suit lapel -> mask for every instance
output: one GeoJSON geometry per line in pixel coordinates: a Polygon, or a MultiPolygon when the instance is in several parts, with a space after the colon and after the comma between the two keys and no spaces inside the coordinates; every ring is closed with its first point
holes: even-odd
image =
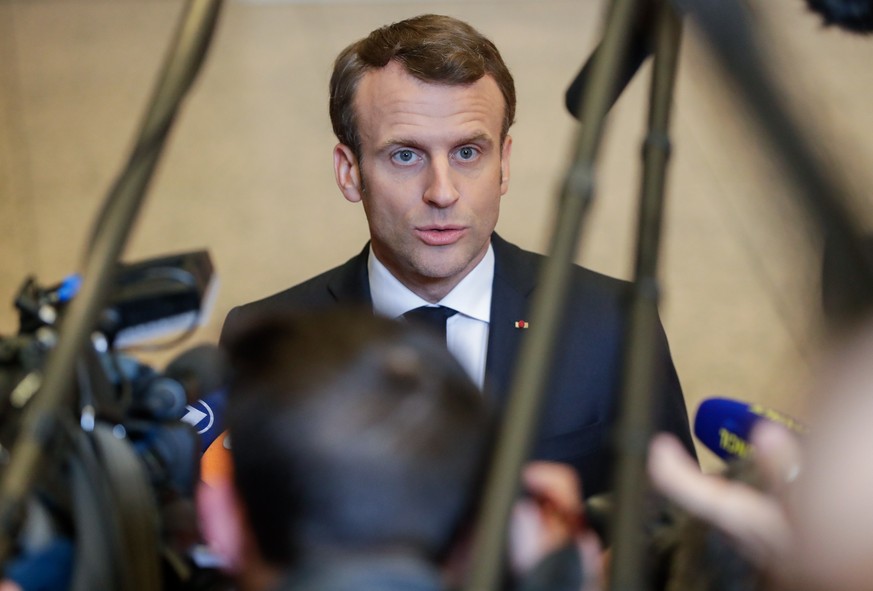
{"type": "Polygon", "coordinates": [[[536,271],[535,258],[494,234],[492,240],[495,256],[495,266],[492,296],[488,349],[486,359],[486,389],[501,408],[504,404],[516,365],[518,348],[526,329],[515,327],[517,321],[528,321],[529,300],[536,283],[536,271]]]}
{"type": "Polygon", "coordinates": [[[360,253],[338,268],[336,273],[328,281],[327,289],[339,305],[358,306],[363,305],[372,306],[372,301],[369,284],[368,267],[369,241],[360,253]]]}

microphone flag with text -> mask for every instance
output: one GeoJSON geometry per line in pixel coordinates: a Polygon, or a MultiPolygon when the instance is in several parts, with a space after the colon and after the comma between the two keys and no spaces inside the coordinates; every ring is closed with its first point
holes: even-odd
{"type": "Polygon", "coordinates": [[[750,435],[756,424],[762,420],[782,425],[791,432],[801,435],[808,431],[808,427],[793,417],[762,405],[724,398],[710,398],[703,401],[698,408],[695,418],[693,430],[695,436],[709,449],[725,461],[747,457],[751,451],[750,435]]]}

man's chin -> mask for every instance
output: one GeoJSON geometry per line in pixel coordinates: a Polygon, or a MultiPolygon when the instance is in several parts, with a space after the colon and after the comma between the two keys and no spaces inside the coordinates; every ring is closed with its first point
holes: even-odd
{"type": "Polygon", "coordinates": [[[467,272],[466,266],[462,262],[450,261],[420,261],[412,267],[409,279],[421,285],[439,285],[460,280],[467,272]]]}

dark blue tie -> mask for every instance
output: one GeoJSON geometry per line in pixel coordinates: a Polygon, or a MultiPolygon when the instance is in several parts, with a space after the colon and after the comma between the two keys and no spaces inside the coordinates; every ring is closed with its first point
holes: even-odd
{"type": "Polygon", "coordinates": [[[407,321],[414,323],[420,326],[424,326],[435,332],[437,336],[441,337],[442,342],[446,342],[446,326],[448,318],[456,314],[456,310],[443,306],[423,306],[406,312],[403,316],[407,321]]]}

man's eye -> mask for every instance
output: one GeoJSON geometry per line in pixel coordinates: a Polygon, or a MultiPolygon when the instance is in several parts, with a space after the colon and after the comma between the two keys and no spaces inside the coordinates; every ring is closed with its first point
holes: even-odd
{"type": "Polygon", "coordinates": [[[479,152],[475,147],[470,146],[466,146],[457,150],[456,154],[458,158],[463,161],[468,161],[474,159],[478,156],[479,152]]]}
{"type": "Polygon", "coordinates": [[[406,149],[397,151],[393,154],[392,159],[397,162],[402,164],[406,164],[411,163],[415,161],[417,156],[414,151],[406,149]]]}

